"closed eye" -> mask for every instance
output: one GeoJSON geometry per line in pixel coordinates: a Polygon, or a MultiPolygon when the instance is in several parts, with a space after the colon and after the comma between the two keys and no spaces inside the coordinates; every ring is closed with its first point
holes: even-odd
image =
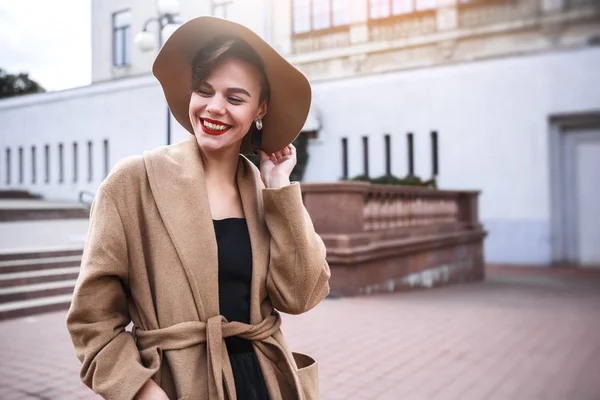
{"type": "Polygon", "coordinates": [[[228,99],[232,104],[237,105],[238,105],[244,102],[245,101],[239,98],[233,97],[228,97],[228,99]]]}

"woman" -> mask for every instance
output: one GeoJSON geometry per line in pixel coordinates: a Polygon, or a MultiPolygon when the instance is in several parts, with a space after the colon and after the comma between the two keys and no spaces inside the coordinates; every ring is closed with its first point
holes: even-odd
{"type": "Polygon", "coordinates": [[[318,399],[317,365],[310,357],[289,350],[280,331],[281,319],[276,310],[297,315],[315,307],[328,293],[329,268],[325,260],[325,248],[304,208],[299,185],[288,180],[297,158],[291,143],[301,129],[310,107],[310,86],[306,78],[257,35],[241,25],[211,17],[200,17],[184,24],[172,34],[157,57],[152,70],[162,86],[174,117],[193,135],[189,140],[157,149],[119,163],[99,188],[90,216],[90,229],[67,323],[82,368],[81,376],[86,385],[107,399],[318,399]],[[241,155],[259,147],[260,171],[241,155]],[[134,327],[131,333],[124,329],[132,320],[134,327]]]}

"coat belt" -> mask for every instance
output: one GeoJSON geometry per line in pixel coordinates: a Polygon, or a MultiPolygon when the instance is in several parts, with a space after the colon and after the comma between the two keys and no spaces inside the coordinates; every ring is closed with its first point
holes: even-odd
{"type": "MultiPolygon", "coordinates": [[[[137,345],[140,350],[157,347],[163,350],[179,350],[203,343],[207,344],[207,358],[209,390],[209,399],[225,400],[223,388],[227,390],[228,397],[232,400],[236,399],[234,378],[224,340],[225,338],[234,336],[253,341],[262,349],[270,344],[264,342],[280,329],[281,323],[281,316],[276,312],[255,325],[246,324],[239,322],[229,322],[221,314],[210,318],[206,322],[198,321],[181,322],[165,328],[150,330],[144,330],[134,326],[132,333],[136,339],[137,345]]],[[[294,366],[288,356],[279,346],[275,346],[282,362],[276,365],[285,369],[284,373],[298,394],[298,398],[302,397],[294,366]]]]}

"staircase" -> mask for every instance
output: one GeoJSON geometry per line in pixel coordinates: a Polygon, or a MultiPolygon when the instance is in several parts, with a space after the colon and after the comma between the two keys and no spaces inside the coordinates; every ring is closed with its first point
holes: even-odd
{"type": "Polygon", "coordinates": [[[82,253],[81,247],[68,249],[40,252],[0,253],[0,320],[28,316],[45,312],[68,309],[79,272],[82,253]]]}

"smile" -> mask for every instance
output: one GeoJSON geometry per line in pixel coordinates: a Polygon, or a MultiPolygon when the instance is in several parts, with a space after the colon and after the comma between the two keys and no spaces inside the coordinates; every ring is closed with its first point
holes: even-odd
{"type": "Polygon", "coordinates": [[[231,128],[231,126],[223,123],[219,121],[212,120],[205,118],[200,118],[202,128],[205,133],[216,136],[223,134],[231,128]]]}

